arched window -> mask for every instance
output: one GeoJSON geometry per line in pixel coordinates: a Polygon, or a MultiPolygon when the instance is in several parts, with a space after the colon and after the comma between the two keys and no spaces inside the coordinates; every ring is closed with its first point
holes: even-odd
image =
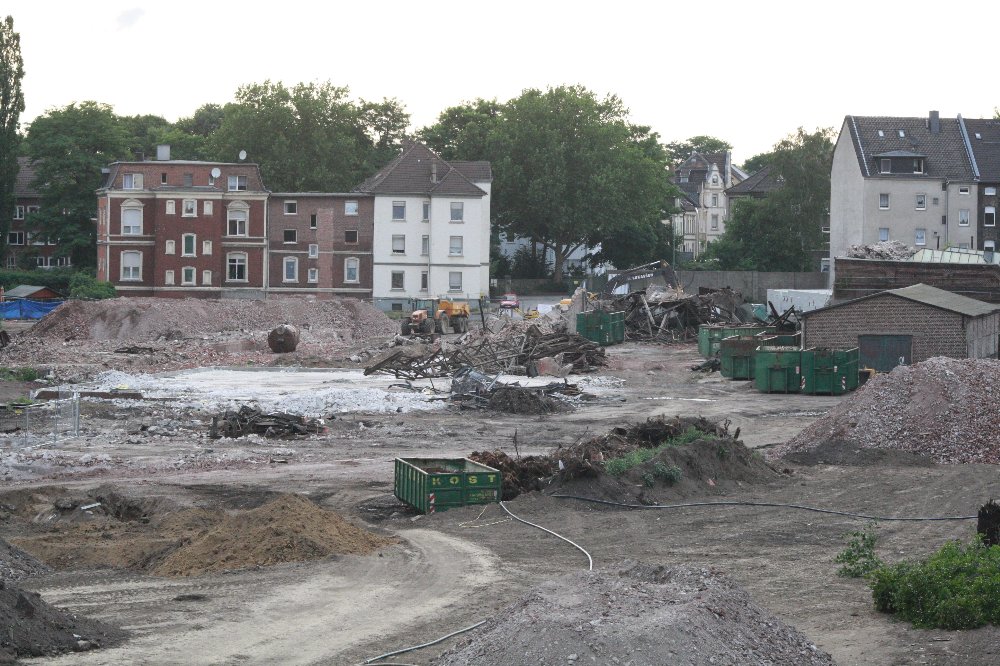
{"type": "Polygon", "coordinates": [[[241,201],[236,201],[229,205],[227,211],[227,236],[242,236],[244,237],[248,235],[249,205],[241,201]]]}
{"type": "Polygon", "coordinates": [[[121,204],[121,235],[142,235],[143,231],[143,203],[133,199],[128,199],[121,204]]]}

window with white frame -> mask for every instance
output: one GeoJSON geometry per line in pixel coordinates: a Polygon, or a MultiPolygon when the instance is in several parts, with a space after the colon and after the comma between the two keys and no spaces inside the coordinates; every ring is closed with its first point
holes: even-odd
{"type": "Polygon", "coordinates": [[[164,276],[164,284],[170,286],[175,284],[175,274],[174,270],[166,270],[164,276]]]}
{"type": "Polygon", "coordinates": [[[212,270],[202,270],[202,286],[210,286],[212,283],[212,270]]]}
{"type": "Polygon", "coordinates": [[[166,240],[165,243],[164,253],[167,255],[175,255],[175,240],[166,240]]]}
{"type": "Polygon", "coordinates": [[[211,240],[204,240],[202,244],[202,255],[208,256],[212,254],[213,245],[211,240]]]}
{"type": "Polygon", "coordinates": [[[182,267],[181,285],[196,285],[196,269],[193,267],[182,267]]]}
{"type": "Polygon", "coordinates": [[[13,254],[9,254],[6,259],[6,268],[16,268],[17,262],[17,256],[13,254]]]}
{"type": "Polygon", "coordinates": [[[711,197],[711,206],[714,207],[718,207],[719,203],[719,198],[718,194],[712,194],[711,197]]]}
{"type": "Polygon", "coordinates": [[[43,256],[38,256],[34,259],[36,259],[36,266],[40,268],[45,268],[50,267],[49,257],[43,256]]]}
{"type": "Polygon", "coordinates": [[[283,243],[288,244],[292,244],[297,243],[297,230],[293,229],[285,229],[283,232],[283,243]]]}
{"type": "Polygon", "coordinates": [[[460,292],[462,289],[462,271],[449,271],[449,292],[460,292]]]}
{"type": "Polygon", "coordinates": [[[713,175],[712,178],[712,184],[714,185],[718,185],[719,183],[719,178],[717,175],[713,175]]]}
{"type": "Polygon", "coordinates": [[[992,206],[985,207],[984,222],[984,226],[991,227],[996,226],[996,208],[992,206]]]}
{"type": "Polygon", "coordinates": [[[203,213],[205,216],[209,216],[213,214],[213,201],[203,201],[203,213]]]}
{"type": "Polygon", "coordinates": [[[196,256],[196,235],[192,234],[184,234],[182,237],[182,256],[189,257],[196,256]]]}
{"type": "Polygon", "coordinates": [[[890,208],[890,195],[887,193],[879,193],[879,208],[885,210],[890,208]]]}
{"type": "Polygon", "coordinates": [[[123,177],[123,189],[130,190],[139,190],[143,189],[143,174],[137,173],[125,173],[123,177]]]}
{"type": "Polygon", "coordinates": [[[917,194],[915,198],[915,210],[926,210],[926,194],[917,194]]]}
{"type": "Polygon", "coordinates": [[[168,175],[166,172],[162,172],[161,175],[161,184],[167,185],[168,181],[168,175]]]}
{"type": "Polygon", "coordinates": [[[966,209],[959,209],[959,226],[969,226],[970,222],[970,210],[966,209]]]}
{"type": "Polygon", "coordinates": [[[319,254],[319,244],[309,244],[308,249],[308,257],[313,259],[318,258],[319,254]]]}
{"type": "Polygon", "coordinates": [[[35,205],[28,205],[26,208],[26,215],[29,216],[35,213],[39,212],[40,208],[39,206],[35,205]]]}
{"type": "Polygon", "coordinates": [[[390,288],[393,290],[404,290],[404,281],[405,273],[401,271],[392,271],[391,274],[391,283],[390,288]]]}
{"type": "Polygon", "coordinates": [[[7,244],[21,246],[25,245],[25,232],[21,231],[12,231],[7,233],[7,244]]]}
{"type": "Polygon", "coordinates": [[[318,222],[316,213],[312,213],[310,216],[310,229],[316,229],[317,227],[317,222],[318,222]]]}
{"type": "Polygon", "coordinates": [[[891,159],[887,158],[881,158],[880,161],[880,173],[891,173],[891,159]]]}
{"type": "Polygon", "coordinates": [[[923,174],[923,160],[918,158],[917,159],[913,159],[912,163],[913,173],[918,174],[923,174]]]}
{"type": "Polygon", "coordinates": [[[429,256],[430,239],[430,235],[423,235],[421,241],[422,239],[421,248],[421,256],[429,256]]]}
{"type": "Polygon", "coordinates": [[[421,276],[420,291],[428,291],[428,271],[421,271],[421,276]]]}
{"type": "Polygon", "coordinates": [[[120,279],[123,281],[141,281],[142,256],[141,252],[133,251],[123,251],[120,255],[120,279]]]}
{"type": "Polygon", "coordinates": [[[166,200],[165,207],[165,213],[168,215],[172,215],[176,214],[176,210],[175,205],[176,204],[175,200],[166,200]]]}
{"type": "Polygon", "coordinates": [[[926,229],[919,229],[915,229],[915,245],[920,246],[926,245],[926,229]]]}
{"type": "Polygon", "coordinates": [[[461,256],[463,253],[463,236],[450,236],[449,249],[449,256],[461,256]]]}
{"type": "Polygon", "coordinates": [[[830,273],[830,258],[821,258],[820,263],[820,272],[826,273],[830,273]]]}
{"type": "Polygon", "coordinates": [[[243,175],[242,176],[232,175],[228,177],[228,191],[246,191],[248,185],[247,176],[243,175]]]}
{"type": "Polygon", "coordinates": [[[405,254],[405,235],[392,235],[392,243],[391,248],[393,254],[405,254]]]}
{"type": "Polygon", "coordinates": [[[307,281],[310,283],[318,283],[318,268],[309,268],[307,274],[307,281]]]}
{"type": "Polygon", "coordinates": [[[248,208],[246,205],[240,206],[233,204],[229,206],[227,216],[227,235],[232,236],[247,236],[248,220],[248,208]]]}
{"type": "Polygon", "coordinates": [[[711,230],[719,230],[719,214],[711,214],[710,226],[711,230]]]}
{"type": "Polygon", "coordinates": [[[431,201],[424,201],[422,204],[422,222],[428,222],[430,218],[431,206],[431,201]]]}
{"type": "Polygon", "coordinates": [[[285,257],[283,260],[283,282],[298,282],[298,258],[294,257],[285,257]]]}
{"type": "Polygon", "coordinates": [[[197,201],[193,199],[184,199],[182,205],[182,217],[193,217],[197,216],[197,201]]]}
{"type": "Polygon", "coordinates": [[[455,223],[464,221],[464,202],[450,202],[450,221],[455,223]]]}
{"type": "Polygon", "coordinates": [[[345,201],[345,205],[344,212],[345,216],[355,216],[359,214],[358,211],[359,210],[358,201],[353,200],[345,201]]]}
{"type": "Polygon", "coordinates": [[[984,195],[987,196],[996,196],[997,192],[997,191],[996,187],[990,186],[984,188],[984,195]]]}
{"type": "Polygon", "coordinates": [[[345,230],[345,244],[358,244],[358,230],[345,230]]]}
{"type": "Polygon", "coordinates": [[[29,232],[28,237],[30,244],[36,246],[43,246],[47,243],[44,238],[41,234],[37,233],[33,233],[29,232]]]}
{"type": "Polygon", "coordinates": [[[885,242],[889,240],[889,228],[878,228],[879,237],[879,241],[885,242]]]}
{"type": "Polygon", "coordinates": [[[344,266],[344,281],[347,283],[359,283],[359,259],[355,258],[346,258],[344,266]]]}
{"type": "Polygon", "coordinates": [[[246,253],[229,253],[227,256],[227,280],[233,282],[243,282],[247,281],[247,257],[246,253]]]}
{"type": "Polygon", "coordinates": [[[970,193],[970,187],[968,186],[963,186],[959,187],[959,194],[962,195],[969,195],[970,193]]]}
{"type": "Polygon", "coordinates": [[[291,200],[285,200],[283,206],[284,204],[284,215],[293,215],[297,214],[297,201],[291,200]]]}
{"type": "Polygon", "coordinates": [[[404,201],[393,201],[392,204],[392,220],[397,221],[405,221],[406,216],[405,211],[406,206],[404,201]]]}
{"type": "Polygon", "coordinates": [[[121,235],[142,235],[143,216],[142,205],[134,201],[128,201],[122,204],[121,217],[121,235]]]}

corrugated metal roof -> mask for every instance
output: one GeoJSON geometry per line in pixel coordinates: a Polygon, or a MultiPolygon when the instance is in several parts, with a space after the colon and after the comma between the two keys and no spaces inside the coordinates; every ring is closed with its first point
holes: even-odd
{"type": "Polygon", "coordinates": [[[910,260],[915,262],[932,263],[971,264],[985,265],[990,264],[1000,264],[1000,252],[987,253],[983,251],[969,249],[954,248],[945,250],[922,249],[915,253],[910,260]],[[991,259],[987,262],[986,255],[991,254],[991,259]]]}

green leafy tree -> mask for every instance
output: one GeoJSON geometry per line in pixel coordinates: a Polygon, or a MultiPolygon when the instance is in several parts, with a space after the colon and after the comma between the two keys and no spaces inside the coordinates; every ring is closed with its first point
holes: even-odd
{"type": "Polygon", "coordinates": [[[773,162],[774,156],[774,152],[758,153],[747,160],[742,164],[742,169],[749,174],[752,174],[769,165],[773,162]]]}
{"type": "Polygon", "coordinates": [[[181,118],[175,124],[176,128],[187,134],[208,138],[221,126],[224,116],[223,106],[216,104],[205,104],[198,108],[191,117],[181,118]]]}
{"type": "Polygon", "coordinates": [[[20,114],[24,111],[25,105],[21,83],[24,75],[23,62],[20,49],[20,35],[14,31],[12,16],[7,16],[0,24],[0,256],[5,246],[14,204],[14,190],[18,169],[19,128],[20,114]]]}
{"type": "Polygon", "coordinates": [[[738,199],[732,205],[725,232],[718,241],[711,243],[702,257],[722,269],[775,271],[816,270],[816,254],[824,248],[824,236],[822,229],[829,217],[830,179],[833,151],[833,129],[821,129],[809,134],[800,127],[797,132],[775,145],[771,166],[774,173],[784,179],[783,186],[761,199],[738,199]]]}
{"type": "Polygon", "coordinates": [[[703,135],[698,135],[683,141],[677,141],[666,144],[665,148],[669,165],[675,165],[687,159],[692,152],[707,153],[715,153],[733,149],[730,143],[715,137],[703,135]]]}
{"type": "Polygon", "coordinates": [[[225,106],[221,125],[209,138],[209,152],[213,158],[222,161],[234,161],[241,150],[246,150],[249,160],[259,164],[266,185],[274,191],[345,191],[360,182],[367,173],[369,155],[375,147],[367,132],[363,110],[348,98],[348,88],[334,86],[330,83],[300,83],[289,89],[280,82],[266,81],[241,87],[236,94],[236,101],[225,106]]]}
{"type": "Polygon", "coordinates": [[[44,240],[59,240],[57,254],[71,256],[73,264],[80,267],[93,266],[96,262],[95,228],[92,221],[96,214],[95,190],[102,184],[101,169],[114,161],[128,156],[128,137],[111,106],[90,101],[51,110],[33,121],[28,130],[29,157],[36,162],[36,180],[34,185],[41,195],[41,209],[28,221],[32,231],[44,240]]]}
{"type": "Polygon", "coordinates": [[[410,122],[410,117],[400,100],[387,98],[379,102],[361,102],[361,119],[372,143],[372,149],[368,155],[366,171],[372,173],[394,159],[398,153],[410,122]]]}
{"type": "Polygon", "coordinates": [[[440,114],[437,123],[419,131],[417,137],[446,160],[469,160],[492,159],[486,156],[495,154],[491,147],[492,134],[501,120],[504,106],[496,100],[477,99],[473,102],[447,109],[440,114]]]}

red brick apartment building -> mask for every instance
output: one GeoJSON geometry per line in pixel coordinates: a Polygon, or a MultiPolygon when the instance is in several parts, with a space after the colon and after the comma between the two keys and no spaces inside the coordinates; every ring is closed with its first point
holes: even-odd
{"type": "Polygon", "coordinates": [[[13,215],[7,236],[7,248],[4,264],[6,268],[51,268],[71,265],[70,256],[58,256],[57,239],[49,239],[31,230],[31,215],[38,211],[41,203],[40,196],[33,184],[36,176],[32,162],[27,157],[18,157],[18,172],[14,188],[15,201],[13,215]]]}
{"type": "Polygon", "coordinates": [[[372,293],[373,196],[356,193],[271,193],[268,202],[268,294],[312,294],[318,297],[341,295],[370,298],[372,293]]]}

